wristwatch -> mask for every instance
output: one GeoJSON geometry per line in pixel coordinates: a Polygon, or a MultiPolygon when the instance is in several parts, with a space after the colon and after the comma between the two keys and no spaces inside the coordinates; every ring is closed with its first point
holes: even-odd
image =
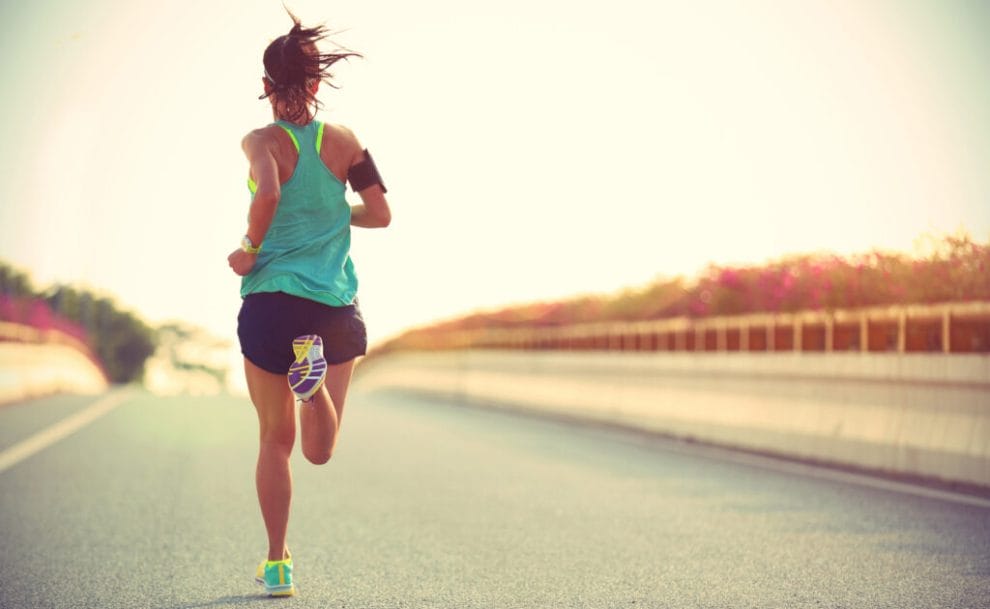
{"type": "Polygon", "coordinates": [[[250,254],[258,254],[261,248],[261,244],[255,247],[250,238],[246,235],[244,235],[241,241],[241,249],[246,252],[250,254]]]}

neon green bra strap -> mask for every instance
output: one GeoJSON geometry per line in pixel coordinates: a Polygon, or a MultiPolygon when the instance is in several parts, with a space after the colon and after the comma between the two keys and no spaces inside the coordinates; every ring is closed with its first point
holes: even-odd
{"type": "MultiPolygon", "coordinates": [[[[316,150],[319,154],[321,148],[325,124],[319,121],[315,145],[316,150]]],[[[279,125],[290,137],[298,154],[300,150],[300,145],[298,140],[294,133],[287,127],[283,125],[279,125]]]]}
{"type": "Polygon", "coordinates": [[[292,141],[294,145],[297,152],[298,153],[300,149],[299,143],[294,133],[288,128],[283,125],[277,125],[280,127],[288,134],[292,141]]]}
{"type": "MultiPolygon", "coordinates": [[[[319,121],[315,145],[317,153],[320,153],[321,148],[325,124],[319,121]]],[[[283,125],[277,125],[281,127],[288,135],[294,144],[297,154],[300,150],[300,146],[297,138],[291,130],[283,125]]],[[[248,188],[253,195],[257,190],[257,183],[252,179],[248,177],[248,188]]]]}

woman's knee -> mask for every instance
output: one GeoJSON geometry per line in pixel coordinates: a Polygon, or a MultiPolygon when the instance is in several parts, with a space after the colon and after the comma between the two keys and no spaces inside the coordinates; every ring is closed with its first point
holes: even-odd
{"type": "Polygon", "coordinates": [[[304,445],[303,453],[306,459],[315,465],[322,465],[327,463],[333,456],[333,447],[314,449],[307,449],[304,445]]]}
{"type": "Polygon", "coordinates": [[[291,452],[295,441],[295,429],[294,425],[270,425],[261,427],[260,440],[262,444],[283,449],[287,452],[291,452]]]}

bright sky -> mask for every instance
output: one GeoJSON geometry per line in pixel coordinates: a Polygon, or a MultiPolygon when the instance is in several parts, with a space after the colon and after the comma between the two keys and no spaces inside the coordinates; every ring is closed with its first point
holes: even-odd
{"type": "MultiPolygon", "coordinates": [[[[361,300],[373,342],[415,325],[475,309],[642,285],[659,275],[695,274],[708,263],[759,263],[791,253],[825,250],[846,254],[878,247],[909,252],[920,235],[965,229],[981,241],[990,236],[990,4],[978,0],[628,1],[509,0],[481,3],[447,0],[334,2],[293,0],[288,3],[305,23],[325,22],[342,32],[337,41],[366,55],[337,70],[341,91],[324,90],[324,119],[349,125],[373,152],[388,185],[394,220],[386,231],[355,230],[353,255],[361,281],[361,300]]],[[[239,284],[225,260],[244,232],[248,201],[240,137],[272,119],[267,101],[259,101],[262,49],[292,25],[277,0],[36,1],[0,3],[0,66],[5,124],[0,144],[0,258],[31,271],[38,286],[69,281],[105,291],[152,322],[184,318],[233,339],[239,284]]]]}

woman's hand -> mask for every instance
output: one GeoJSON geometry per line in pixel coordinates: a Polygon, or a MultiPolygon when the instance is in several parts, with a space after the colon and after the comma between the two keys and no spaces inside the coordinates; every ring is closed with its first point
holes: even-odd
{"type": "Polygon", "coordinates": [[[250,273],[256,262],[257,258],[257,254],[251,254],[239,248],[231,253],[228,257],[228,264],[237,275],[244,276],[250,273]]]}

